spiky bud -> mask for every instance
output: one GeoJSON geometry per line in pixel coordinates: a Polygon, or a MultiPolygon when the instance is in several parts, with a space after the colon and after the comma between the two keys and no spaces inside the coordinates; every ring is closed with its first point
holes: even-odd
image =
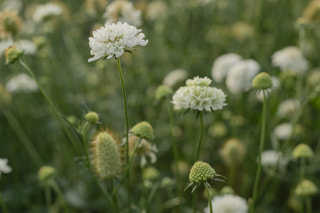
{"type": "Polygon", "coordinates": [[[304,180],[300,182],[296,188],[295,193],[296,195],[301,196],[311,196],[317,193],[318,192],[318,188],[317,187],[312,181],[308,180],[304,180]]]}
{"type": "Polygon", "coordinates": [[[14,63],[19,60],[22,56],[23,55],[23,51],[19,49],[16,48],[15,45],[11,45],[13,46],[8,47],[5,51],[6,64],[10,64],[14,63]]]}
{"type": "Polygon", "coordinates": [[[52,180],[56,172],[56,170],[51,166],[43,166],[39,169],[38,174],[38,178],[41,184],[46,185],[52,180]]]}
{"type": "Polygon", "coordinates": [[[262,72],[255,76],[255,77],[252,82],[252,86],[257,89],[262,90],[268,89],[272,87],[272,80],[269,74],[265,73],[266,72],[262,72]]]}
{"type": "Polygon", "coordinates": [[[121,161],[119,149],[118,144],[114,138],[111,134],[105,131],[106,132],[101,132],[97,134],[93,142],[92,141],[93,161],[94,167],[98,176],[102,179],[108,179],[113,178],[120,174],[121,170],[121,161]]]}
{"type": "Polygon", "coordinates": [[[133,134],[141,138],[145,139],[149,141],[153,139],[154,139],[154,132],[152,127],[148,122],[144,121],[143,121],[141,122],[140,122],[133,127],[131,127],[133,128],[129,131],[133,134]]]}
{"type": "Polygon", "coordinates": [[[313,158],[314,156],[314,154],[311,148],[307,144],[303,144],[303,143],[295,147],[295,149],[294,149],[292,154],[294,158],[299,159],[297,158],[302,158],[304,159],[309,158],[313,158]]]}
{"type": "Polygon", "coordinates": [[[86,120],[89,124],[94,125],[98,122],[99,118],[99,115],[95,112],[90,112],[86,114],[85,117],[86,120]]]}
{"type": "Polygon", "coordinates": [[[192,182],[197,183],[206,182],[213,179],[216,174],[215,170],[207,163],[201,161],[197,161],[192,167],[189,174],[189,181],[192,182]]]}

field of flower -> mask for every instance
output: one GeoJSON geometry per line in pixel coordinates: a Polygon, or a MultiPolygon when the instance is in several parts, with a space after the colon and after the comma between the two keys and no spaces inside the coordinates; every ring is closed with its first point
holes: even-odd
{"type": "Polygon", "coordinates": [[[320,39],[320,0],[295,1],[291,0],[108,0],[0,0],[0,212],[7,213],[33,212],[68,213],[314,213],[320,213],[320,39]]]}

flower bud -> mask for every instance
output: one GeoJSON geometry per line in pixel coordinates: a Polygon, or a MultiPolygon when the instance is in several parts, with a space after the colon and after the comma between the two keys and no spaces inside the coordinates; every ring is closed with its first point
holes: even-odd
{"type": "Polygon", "coordinates": [[[19,49],[16,48],[15,45],[11,45],[13,46],[8,47],[5,51],[6,64],[10,64],[14,63],[19,60],[22,56],[23,55],[23,51],[19,49]]]}
{"type": "Polygon", "coordinates": [[[232,138],[228,140],[227,140],[224,145],[221,151],[221,154],[224,160],[227,165],[234,165],[238,163],[241,163],[245,155],[245,149],[242,143],[238,139],[232,138]]]}
{"type": "Polygon", "coordinates": [[[206,182],[213,179],[216,174],[215,170],[207,163],[201,161],[197,161],[192,167],[189,174],[189,181],[192,182],[197,183],[206,182]]]}
{"type": "Polygon", "coordinates": [[[99,115],[95,112],[90,112],[86,114],[85,117],[85,118],[89,124],[94,125],[98,122],[99,118],[99,115]]]}
{"type": "Polygon", "coordinates": [[[155,95],[155,100],[160,101],[158,100],[164,99],[164,98],[169,96],[173,94],[173,90],[169,87],[165,85],[160,85],[157,89],[155,95]]]}
{"type": "Polygon", "coordinates": [[[50,166],[43,166],[39,169],[38,173],[38,177],[41,183],[41,184],[46,185],[51,181],[49,180],[52,180],[56,172],[54,168],[50,166]]]}
{"type": "Polygon", "coordinates": [[[143,172],[143,178],[144,180],[148,180],[152,181],[157,179],[160,175],[159,171],[156,168],[152,167],[148,167],[144,169],[143,172]]]}
{"type": "Polygon", "coordinates": [[[105,131],[106,132],[101,132],[97,134],[93,142],[92,141],[93,161],[94,167],[98,176],[102,179],[108,179],[116,177],[120,172],[121,170],[121,161],[119,149],[118,144],[112,135],[105,131]]]}
{"type": "Polygon", "coordinates": [[[252,82],[252,86],[257,89],[262,90],[268,89],[272,87],[272,80],[269,74],[265,73],[266,72],[262,72],[255,76],[255,77],[252,82]]]}
{"type": "Polygon", "coordinates": [[[312,181],[308,180],[304,180],[300,182],[296,188],[295,193],[296,195],[301,196],[311,196],[317,193],[318,192],[318,188],[317,187],[312,181]]]}
{"type": "Polygon", "coordinates": [[[131,127],[133,128],[129,131],[133,134],[141,138],[148,140],[148,141],[154,139],[154,132],[152,127],[148,122],[144,121],[142,122],[140,122],[133,127],[131,127]]]}
{"type": "Polygon", "coordinates": [[[294,149],[292,154],[294,158],[298,159],[299,158],[305,159],[308,158],[313,158],[314,156],[314,154],[311,148],[306,144],[299,144],[299,145],[294,148],[296,149],[294,149]]]}

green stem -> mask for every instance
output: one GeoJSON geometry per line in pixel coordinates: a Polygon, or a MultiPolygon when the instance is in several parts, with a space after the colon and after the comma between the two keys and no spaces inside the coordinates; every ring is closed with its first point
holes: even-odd
{"type": "Polygon", "coordinates": [[[311,197],[310,196],[306,196],[305,200],[306,198],[306,208],[307,212],[306,210],[307,213],[312,213],[312,206],[311,197]]]}
{"type": "Polygon", "coordinates": [[[263,0],[256,0],[255,11],[255,26],[257,34],[259,31],[259,27],[261,26],[260,22],[261,20],[261,16],[263,5],[263,0]]]}
{"type": "Polygon", "coordinates": [[[53,180],[50,185],[51,185],[51,186],[56,193],[58,197],[62,203],[63,206],[65,210],[65,212],[69,212],[68,208],[66,203],[62,192],[60,188],[57,183],[53,180]]]}
{"type": "Polygon", "coordinates": [[[301,183],[304,179],[305,174],[306,164],[305,159],[301,159],[300,162],[300,181],[301,183]]]}
{"type": "Polygon", "coordinates": [[[51,210],[49,210],[51,206],[51,197],[50,188],[49,187],[45,187],[44,191],[45,189],[45,195],[46,203],[48,211],[48,212],[51,210]]]}
{"type": "Polygon", "coordinates": [[[262,119],[261,130],[260,145],[258,157],[258,166],[257,170],[256,175],[254,186],[253,193],[252,203],[250,207],[250,213],[253,213],[254,211],[254,207],[256,203],[256,199],[258,191],[258,185],[260,177],[261,171],[261,154],[263,150],[265,138],[265,134],[266,118],[266,114],[267,104],[265,91],[263,89],[263,98],[264,96],[263,106],[262,119]]]}
{"type": "Polygon", "coordinates": [[[193,213],[196,213],[197,211],[197,191],[194,191],[192,194],[192,199],[193,213]]]}
{"type": "Polygon", "coordinates": [[[199,156],[202,142],[203,134],[203,116],[202,111],[199,112],[200,128],[199,137],[198,141],[196,154],[195,157],[195,161],[199,160],[199,156]]]}
{"type": "MultiPolygon", "coordinates": [[[[123,99],[124,107],[125,118],[126,136],[126,160],[127,166],[129,163],[129,129],[127,107],[126,94],[124,81],[122,71],[120,62],[120,58],[117,58],[117,66],[120,78],[122,90],[123,99]]],[[[127,181],[128,197],[128,201],[129,213],[131,212],[131,201],[130,178],[130,174],[128,171],[127,176],[127,181]]]]}
{"type": "Polygon", "coordinates": [[[209,188],[205,183],[204,185],[207,193],[208,201],[209,205],[210,213],[213,213],[213,211],[211,197],[210,193],[209,188]]]}
{"type": "Polygon", "coordinates": [[[87,138],[86,134],[87,128],[89,125],[89,124],[87,121],[81,130],[82,139],[85,151],[86,159],[87,166],[90,172],[91,172],[91,166],[89,158],[88,145],[87,138]]]}
{"type": "Polygon", "coordinates": [[[40,167],[42,164],[43,166],[43,161],[36,149],[28,137],[25,133],[23,129],[14,115],[9,111],[4,111],[4,114],[5,116],[12,128],[15,132],[19,139],[22,143],[28,153],[36,165],[40,167]]]}
{"type": "Polygon", "coordinates": [[[2,195],[0,192],[0,203],[3,213],[8,213],[8,211],[5,203],[2,197],[2,195]]]}
{"type": "Polygon", "coordinates": [[[20,59],[19,62],[28,72],[34,80],[35,80],[40,91],[49,105],[51,109],[54,113],[55,115],[58,119],[65,132],[69,139],[72,143],[76,151],[78,152],[78,149],[74,140],[74,139],[66,127],[64,123],[64,122],[59,114],[59,113],[46,93],[43,89],[39,82],[30,68],[20,59]]]}

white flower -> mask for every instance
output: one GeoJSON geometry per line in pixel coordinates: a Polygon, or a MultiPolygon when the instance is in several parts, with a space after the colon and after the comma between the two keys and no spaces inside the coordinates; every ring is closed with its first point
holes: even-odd
{"type": "Polygon", "coordinates": [[[168,12],[167,4],[163,1],[153,1],[148,4],[146,11],[146,17],[150,20],[162,19],[166,17],[168,12]]]}
{"type": "Polygon", "coordinates": [[[3,41],[0,41],[0,55],[4,54],[6,48],[8,48],[10,46],[15,45],[17,49],[19,49],[23,50],[24,54],[28,55],[32,55],[36,54],[37,50],[37,49],[35,45],[32,41],[27,40],[23,40],[15,41],[15,42],[11,40],[7,40],[3,41]]]}
{"type": "Polygon", "coordinates": [[[293,127],[291,123],[285,123],[281,124],[275,127],[274,132],[273,130],[273,134],[275,138],[276,139],[283,140],[287,140],[291,136],[293,131],[293,127]]]}
{"type": "Polygon", "coordinates": [[[277,115],[279,118],[283,118],[290,117],[300,108],[300,102],[298,100],[294,99],[289,99],[280,103],[279,107],[278,105],[277,115]]]}
{"type": "Polygon", "coordinates": [[[163,80],[163,84],[169,86],[169,87],[173,87],[176,84],[181,81],[184,81],[187,77],[187,71],[186,71],[183,69],[176,69],[167,74],[163,80]]]}
{"type": "Polygon", "coordinates": [[[22,9],[23,5],[21,1],[22,0],[4,0],[2,4],[1,5],[2,8],[6,8],[7,9],[20,11],[22,9]]]}
{"type": "MultiPolygon", "coordinates": [[[[228,194],[220,196],[215,196],[212,201],[213,212],[222,213],[247,213],[248,211],[248,205],[245,199],[239,196],[231,194],[228,194]]],[[[209,213],[210,211],[209,207],[205,209],[205,213],[209,213]]]]}
{"type": "MultiPolygon", "coordinates": [[[[275,88],[279,88],[280,84],[280,82],[278,78],[274,76],[271,77],[272,83],[272,88],[270,88],[266,90],[265,89],[266,98],[268,98],[269,93],[272,92],[273,89],[275,88]]],[[[264,101],[263,92],[262,90],[258,91],[257,90],[256,96],[258,100],[259,101],[263,102],[264,101]]]]}
{"type": "Polygon", "coordinates": [[[105,23],[115,23],[119,21],[128,23],[129,24],[136,26],[140,26],[142,24],[141,17],[141,11],[135,9],[132,3],[128,1],[124,0],[117,0],[119,1],[115,1],[108,5],[104,14],[103,17],[107,19],[105,23]]]}
{"type": "Polygon", "coordinates": [[[263,151],[261,155],[261,162],[262,166],[267,167],[275,167],[280,159],[282,155],[281,152],[280,152],[273,150],[266,150],[268,151],[263,151]]]}
{"type": "Polygon", "coordinates": [[[233,53],[228,53],[230,54],[225,54],[220,56],[214,61],[211,72],[212,76],[214,81],[220,83],[224,80],[228,73],[231,67],[238,62],[241,61],[241,56],[238,55],[233,53]]]}
{"type": "Polygon", "coordinates": [[[6,89],[10,92],[14,93],[15,92],[32,92],[37,90],[38,88],[38,87],[35,81],[30,77],[26,74],[22,73],[23,74],[19,74],[10,79],[9,81],[6,85],[6,89]]]}
{"type": "Polygon", "coordinates": [[[302,54],[299,48],[292,46],[290,46],[275,52],[272,56],[272,65],[280,67],[281,71],[284,71],[289,70],[295,73],[303,73],[307,70],[308,66],[308,62],[307,61],[302,54]]]}
{"type": "Polygon", "coordinates": [[[244,60],[237,63],[233,65],[227,75],[226,84],[227,87],[230,92],[235,95],[247,90],[251,88],[251,84],[252,80],[256,74],[260,71],[260,67],[258,63],[251,59],[247,59],[249,60],[244,60]]]}
{"type": "Polygon", "coordinates": [[[45,20],[46,18],[54,16],[58,16],[62,14],[62,9],[59,5],[52,3],[47,3],[42,5],[38,5],[33,15],[33,20],[36,22],[41,22],[45,20]]]}
{"type": "Polygon", "coordinates": [[[187,80],[187,86],[181,87],[177,90],[173,96],[172,102],[174,105],[174,109],[178,110],[182,109],[187,110],[212,111],[222,109],[226,105],[225,100],[226,100],[226,96],[223,91],[214,87],[210,87],[211,80],[207,78],[202,78],[196,77],[191,80],[187,80]]]}
{"type": "Polygon", "coordinates": [[[126,23],[119,22],[116,24],[107,24],[93,32],[93,37],[89,37],[89,45],[91,49],[91,55],[95,55],[87,61],[91,62],[101,58],[107,57],[109,59],[115,57],[117,58],[123,55],[125,51],[138,45],[145,46],[148,42],[148,40],[143,40],[145,36],[140,30],[133,26],[126,23]]]}
{"type": "Polygon", "coordinates": [[[1,173],[6,173],[4,174],[9,173],[13,170],[12,169],[7,163],[8,163],[8,159],[6,159],[0,158],[0,175],[1,177],[1,173]]]}

